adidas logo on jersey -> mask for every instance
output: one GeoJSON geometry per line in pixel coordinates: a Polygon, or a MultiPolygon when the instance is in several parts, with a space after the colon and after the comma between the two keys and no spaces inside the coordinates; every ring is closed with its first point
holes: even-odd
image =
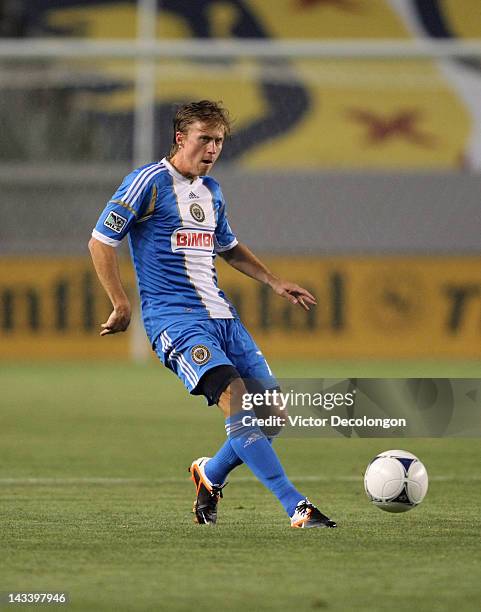
{"type": "Polygon", "coordinates": [[[189,194],[189,199],[197,199],[200,197],[192,191],[189,194]]]}

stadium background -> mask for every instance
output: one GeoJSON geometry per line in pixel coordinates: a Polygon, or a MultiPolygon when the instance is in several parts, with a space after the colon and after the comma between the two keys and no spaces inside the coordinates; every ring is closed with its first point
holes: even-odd
{"type": "MultiPolygon", "coordinates": [[[[85,247],[99,212],[125,173],[137,164],[162,157],[169,147],[169,119],[176,103],[204,97],[224,100],[237,122],[214,173],[223,185],[233,226],[240,238],[269,261],[274,270],[305,285],[319,296],[319,306],[305,316],[246,278],[222,267],[221,280],[280,378],[408,377],[479,377],[481,354],[480,188],[481,152],[481,16],[478,0],[141,0],[148,18],[136,20],[136,2],[88,0],[0,0],[0,180],[1,184],[0,265],[0,603],[5,590],[68,590],[73,610],[313,610],[478,611],[480,596],[480,438],[398,439],[331,437],[279,438],[275,447],[294,482],[340,523],[334,534],[291,531],[280,507],[242,466],[231,475],[216,528],[206,531],[191,523],[192,486],[185,470],[194,457],[214,452],[225,438],[218,413],[190,395],[150,354],[137,320],[127,334],[99,339],[98,326],[110,309],[92,269],[85,247]],[[379,450],[401,447],[416,453],[428,467],[431,488],[421,508],[393,518],[370,507],[363,492],[362,471],[379,450]],[[137,30],[168,45],[199,41],[207,56],[134,60],[137,30]],[[257,39],[269,46],[284,42],[340,44],[336,51],[253,57],[257,39]],[[127,38],[130,53],[86,56],[86,49],[127,38]],[[240,56],[222,55],[225,40],[247,44],[240,56]],[[454,51],[472,41],[478,52],[461,56],[454,51]],[[430,53],[409,53],[418,42],[430,44],[430,53]],[[79,51],[65,55],[69,42],[79,51]],[[217,56],[207,51],[217,41],[217,56]]],[[[133,298],[135,283],[125,247],[121,269],[133,298]]],[[[478,408],[476,392],[467,397],[478,408]]]]}
{"type": "MultiPolygon", "coordinates": [[[[481,94],[480,58],[276,58],[161,59],[145,66],[154,101],[152,143],[139,142],[135,60],[110,58],[87,59],[58,57],[47,59],[2,59],[1,94],[2,142],[0,172],[3,196],[0,235],[0,356],[4,358],[143,358],[149,351],[136,325],[126,336],[99,340],[96,330],[109,311],[86,256],[86,242],[99,211],[131,166],[162,157],[169,148],[171,111],[176,103],[203,97],[222,99],[235,117],[235,129],[215,170],[227,197],[232,224],[241,239],[268,259],[279,274],[305,282],[319,297],[320,307],[308,315],[293,312],[253,283],[221,268],[222,282],[268,356],[289,356],[295,343],[296,355],[312,358],[436,358],[475,359],[480,357],[481,276],[479,270],[481,135],[479,101],[481,94]]],[[[382,0],[279,0],[274,11],[262,0],[236,1],[160,2],[156,20],[149,27],[160,40],[212,39],[385,40],[408,42],[419,36],[435,41],[461,41],[481,36],[480,10],[475,1],[401,2],[382,0]]],[[[15,35],[26,47],[31,37],[97,40],[133,39],[137,35],[136,2],[59,1],[3,3],[2,29],[4,36],[15,35]]],[[[136,293],[126,250],[125,274],[132,295],[136,293]]]]}

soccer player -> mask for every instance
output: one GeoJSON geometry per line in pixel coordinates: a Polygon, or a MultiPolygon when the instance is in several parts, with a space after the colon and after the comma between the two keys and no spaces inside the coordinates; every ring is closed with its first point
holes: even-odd
{"type": "Polygon", "coordinates": [[[224,414],[227,440],[212,458],[202,457],[193,461],[189,471],[196,487],[195,520],[200,524],[214,524],[217,519],[217,505],[229,472],[242,463],[277,497],[290,518],[292,527],[336,527],[335,523],[319,511],[288,479],[272,446],[272,440],[255,424],[255,412],[241,409],[247,381],[261,381],[265,389],[276,389],[278,385],[261,352],[241,322],[233,306],[218,287],[214,261],[217,254],[234,268],[260,282],[269,285],[276,294],[307,310],[317,302],[309,292],[296,284],[278,278],[244,245],[238,242],[227,220],[225,201],[219,184],[208,175],[221,152],[230,128],[228,113],[219,103],[204,100],[187,104],[178,109],[173,122],[173,144],[168,158],[138,168],[126,177],[103,211],[92,234],[89,247],[97,274],[113,305],[113,310],[106,322],[101,325],[101,336],[126,331],[131,317],[131,306],[121,283],[116,248],[127,234],[138,282],[144,326],[152,346],[163,364],[177,374],[191,394],[204,395],[209,405],[217,404],[224,414]]]}

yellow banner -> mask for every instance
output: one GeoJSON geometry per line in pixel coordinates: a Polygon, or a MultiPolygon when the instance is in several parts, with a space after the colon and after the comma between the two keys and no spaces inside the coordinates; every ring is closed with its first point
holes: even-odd
{"type": "MultiPolygon", "coordinates": [[[[234,156],[244,167],[254,170],[284,168],[288,159],[290,168],[411,168],[456,169],[470,163],[471,140],[478,132],[466,97],[473,88],[468,78],[466,92],[459,84],[462,74],[452,83],[437,62],[429,59],[391,61],[383,59],[296,59],[260,67],[258,62],[240,58],[221,65],[183,59],[157,62],[155,68],[155,95],[158,106],[170,106],[173,100],[201,100],[212,96],[223,101],[236,119],[235,128],[243,144],[234,156]]],[[[204,15],[206,27],[213,37],[237,39],[236,29],[242,23],[243,36],[259,36],[265,40],[308,39],[385,39],[410,40],[414,36],[396,9],[386,0],[322,2],[294,0],[275,0],[275,11],[266,0],[250,0],[242,4],[242,18],[237,3],[211,3],[204,15]]],[[[77,36],[98,39],[136,37],[136,8],[134,3],[101,3],[96,6],[89,2],[78,2],[76,6],[47,9],[46,19],[51,27],[58,28],[77,36]]],[[[83,105],[96,116],[103,112],[106,118],[135,112],[135,93],[130,85],[135,76],[135,62],[98,59],[95,70],[118,85],[110,90],[94,88],[83,100],[83,105]]],[[[192,28],[192,11],[188,4],[179,2],[177,10],[159,11],[157,27],[161,39],[188,39],[197,34],[192,28]]],[[[463,9],[455,8],[460,1],[445,0],[449,27],[460,36],[479,37],[478,0],[463,0],[463,9]]],[[[471,106],[476,107],[476,97],[471,106]]]]}
{"type": "MultiPolygon", "coordinates": [[[[318,306],[307,313],[291,305],[268,289],[219,262],[220,284],[236,305],[244,322],[268,357],[333,359],[340,358],[481,358],[481,267],[479,257],[338,257],[332,258],[276,257],[264,259],[276,274],[307,287],[318,298],[318,306]]],[[[0,359],[128,358],[136,331],[99,338],[99,325],[108,317],[110,306],[87,258],[41,259],[0,259],[0,359]]],[[[123,261],[122,274],[129,295],[135,300],[135,278],[129,261],[123,261]]]]}
{"type": "MultiPolygon", "coordinates": [[[[24,259],[2,258],[0,262],[0,359],[56,359],[83,358],[87,359],[129,357],[129,340],[125,333],[110,337],[111,342],[102,342],[98,335],[100,323],[105,321],[111,309],[110,304],[98,282],[90,262],[87,258],[72,258],[52,259],[38,258],[24,259]]],[[[129,294],[135,296],[131,266],[127,264],[124,275],[129,294]]]]}

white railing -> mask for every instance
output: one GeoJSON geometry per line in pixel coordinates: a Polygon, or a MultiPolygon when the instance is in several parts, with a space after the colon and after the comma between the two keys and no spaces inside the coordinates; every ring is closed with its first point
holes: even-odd
{"type": "Polygon", "coordinates": [[[346,40],[338,41],[285,39],[281,40],[248,39],[242,40],[223,39],[153,40],[153,32],[149,32],[147,36],[143,35],[136,39],[96,40],[65,38],[19,39],[0,39],[0,59],[22,59],[37,60],[69,58],[98,58],[135,59],[140,60],[192,58],[243,58],[274,59],[278,58],[357,59],[410,59],[430,58],[434,59],[468,57],[481,58],[481,40],[439,40],[435,41],[428,39],[406,40],[346,40]]]}

